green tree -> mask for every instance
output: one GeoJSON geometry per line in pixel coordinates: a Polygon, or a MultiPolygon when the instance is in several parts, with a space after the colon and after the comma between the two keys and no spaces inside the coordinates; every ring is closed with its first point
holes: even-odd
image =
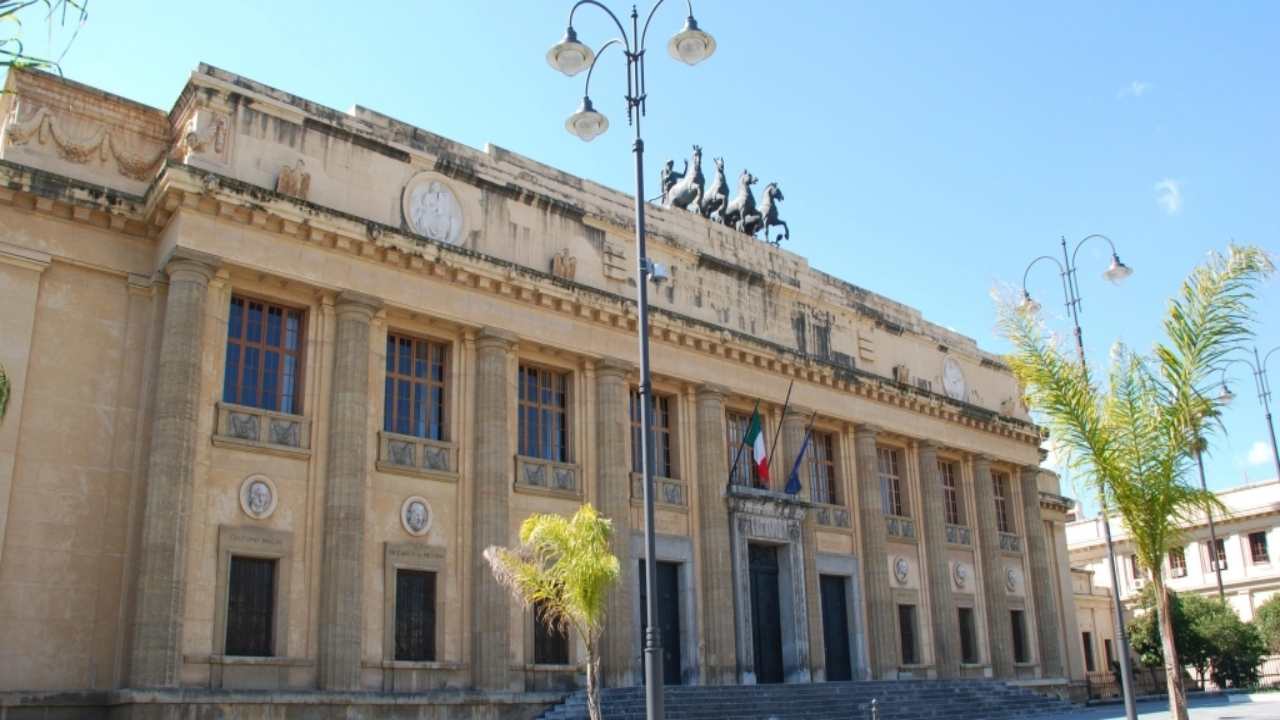
{"type": "Polygon", "coordinates": [[[1265,644],[1257,628],[1243,621],[1232,608],[1215,598],[1208,601],[1213,610],[1197,618],[1193,625],[1196,634],[1204,638],[1211,651],[1210,677],[1218,687],[1249,687],[1257,684],[1259,677],[1259,669],[1265,650],[1265,644]]]}
{"type": "Polygon", "coordinates": [[[1270,653],[1280,653],[1280,593],[1272,596],[1256,609],[1254,622],[1270,653]]]}
{"type": "Polygon", "coordinates": [[[23,67],[51,68],[61,73],[60,63],[87,18],[88,0],[0,0],[0,68],[23,67]],[[38,56],[28,53],[21,39],[24,22],[30,22],[40,19],[48,25],[50,42],[49,55],[38,56]],[[53,42],[54,26],[64,28],[69,24],[74,25],[71,35],[62,49],[54,54],[53,42]]]}
{"type": "MultiPolygon", "coordinates": [[[[1255,683],[1262,653],[1261,634],[1241,620],[1232,608],[1217,598],[1193,593],[1178,594],[1169,591],[1173,633],[1181,664],[1194,667],[1200,680],[1211,678],[1220,686],[1239,687],[1255,683]]],[[[1147,586],[1138,602],[1143,612],[1129,626],[1134,649],[1143,664],[1152,668],[1163,664],[1162,636],[1155,620],[1156,597],[1152,586],[1147,586]]]]}
{"type": "Polygon", "coordinates": [[[0,421],[2,421],[5,415],[10,392],[10,384],[6,373],[2,365],[0,367],[0,421]]]}
{"type": "Polygon", "coordinates": [[[592,720],[600,720],[599,642],[604,626],[607,594],[619,577],[619,561],[610,551],[611,521],[600,516],[591,504],[584,504],[571,519],[558,515],[534,514],[522,523],[519,534],[520,545],[513,549],[491,546],[483,552],[496,579],[512,591],[515,598],[526,608],[538,603],[543,608],[542,619],[549,627],[562,631],[572,628],[582,639],[586,648],[588,707],[592,720]]]}
{"type": "Polygon", "coordinates": [[[1065,451],[1065,463],[1120,517],[1153,588],[1172,718],[1187,720],[1181,667],[1174,637],[1169,596],[1160,569],[1168,549],[1178,545],[1182,528],[1220,504],[1212,494],[1203,492],[1186,479],[1194,450],[1217,416],[1219,401],[1198,391],[1213,383],[1228,357],[1252,336],[1254,287],[1273,269],[1270,260],[1259,248],[1230,246],[1226,255],[1215,253],[1191,273],[1169,305],[1163,322],[1166,339],[1156,345],[1151,357],[1144,357],[1119,344],[1114,346],[1105,388],[1046,331],[1033,308],[1004,303],[999,311],[999,327],[1015,348],[1007,360],[1024,389],[1027,403],[1065,451]]]}

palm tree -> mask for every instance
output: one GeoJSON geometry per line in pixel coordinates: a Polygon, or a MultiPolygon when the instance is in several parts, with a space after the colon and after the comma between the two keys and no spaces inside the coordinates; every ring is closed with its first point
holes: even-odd
{"type": "Polygon", "coordinates": [[[1146,358],[1120,344],[1114,345],[1105,389],[1093,380],[1087,367],[1076,362],[1045,329],[1032,308],[1005,303],[1000,306],[999,327],[1015,348],[1007,360],[1023,388],[1028,404],[1064,451],[1066,467],[1079,475],[1119,515],[1134,546],[1138,563],[1153,584],[1166,666],[1170,711],[1175,720],[1187,720],[1185,696],[1170,612],[1169,594],[1160,570],[1168,550],[1181,544],[1180,528],[1221,505],[1213,494],[1203,491],[1186,480],[1190,465],[1207,432],[1217,425],[1219,400],[1198,390],[1211,384],[1229,356],[1252,336],[1254,287],[1274,269],[1266,254],[1257,248],[1231,246],[1225,255],[1215,253],[1192,272],[1170,303],[1163,323],[1166,336],[1146,358]]]}
{"type": "Polygon", "coordinates": [[[588,706],[592,720],[600,720],[599,642],[604,626],[607,593],[617,581],[620,569],[617,557],[610,552],[611,521],[600,516],[591,504],[584,504],[570,520],[557,514],[534,514],[522,523],[519,534],[520,546],[514,549],[491,546],[483,552],[496,579],[510,590],[523,607],[540,605],[539,619],[553,629],[564,632],[572,627],[583,640],[587,654],[586,662],[588,706]]]}

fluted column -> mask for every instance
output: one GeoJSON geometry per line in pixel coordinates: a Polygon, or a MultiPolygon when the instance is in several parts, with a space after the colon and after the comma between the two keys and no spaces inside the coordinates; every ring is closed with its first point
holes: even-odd
{"type": "Polygon", "coordinates": [[[698,388],[696,398],[697,480],[699,529],[698,550],[700,559],[704,641],[703,658],[704,667],[703,684],[732,684],[737,682],[737,663],[732,570],[729,519],[724,497],[728,473],[725,420],[724,390],[718,386],[704,385],[698,388]]]}
{"type": "Polygon", "coordinates": [[[182,643],[186,580],[186,545],[196,456],[201,364],[204,355],[201,346],[208,286],[219,259],[202,253],[177,248],[163,270],[169,278],[156,380],[150,454],[147,473],[134,631],[130,657],[130,678],[132,687],[177,687],[182,663],[182,643]]]}
{"type": "Polygon", "coordinates": [[[880,488],[875,428],[861,424],[855,430],[855,455],[857,466],[857,492],[860,523],[868,623],[869,663],[873,679],[895,678],[900,664],[900,650],[895,630],[897,626],[887,558],[886,531],[880,488]]]}
{"type": "Polygon", "coordinates": [[[924,547],[927,555],[927,570],[936,665],[938,675],[943,678],[958,676],[960,660],[958,616],[953,598],[946,538],[946,519],[944,493],[939,472],[936,446],[929,442],[920,442],[917,447],[921,495],[923,508],[922,517],[924,547]]]}
{"type": "Polygon", "coordinates": [[[513,457],[509,425],[515,380],[509,373],[509,361],[515,345],[515,335],[487,327],[476,335],[475,394],[472,489],[473,495],[471,524],[472,532],[472,648],[473,684],[481,690],[507,690],[510,680],[508,658],[511,642],[508,592],[497,584],[482,553],[489,546],[509,544],[509,498],[513,457]]]}
{"type": "MultiPolygon", "coordinates": [[[[802,522],[803,566],[809,637],[809,664],[812,677],[825,680],[825,646],[823,633],[820,590],[816,564],[816,521],[814,512],[806,512],[802,522]]],[[[775,478],[776,484],[784,488],[789,480],[788,476],[802,447],[811,410],[792,405],[788,409],[782,423],[781,436],[781,463],[776,465],[779,474],[775,478]]],[[[802,486],[796,497],[807,501],[812,499],[811,477],[802,466],[799,474],[802,486]]],[[[805,453],[814,451],[811,446],[805,453]]]]}
{"type": "Polygon", "coordinates": [[[1013,675],[1011,622],[1006,591],[1004,565],[1001,557],[994,499],[994,489],[989,458],[979,455],[974,458],[972,466],[979,548],[983,564],[982,580],[986,610],[989,649],[992,670],[996,678],[1009,678],[1013,675]]]}
{"type": "Polygon", "coordinates": [[[359,690],[361,669],[363,547],[365,531],[365,498],[368,475],[369,409],[371,405],[369,373],[371,320],[382,304],[378,299],[348,291],[339,295],[335,308],[336,322],[333,371],[330,400],[324,526],[322,544],[321,595],[319,630],[319,682],[322,690],[359,690]]]}
{"type": "Polygon", "coordinates": [[[1020,480],[1026,544],[1030,566],[1030,571],[1027,585],[1031,588],[1035,608],[1042,674],[1048,677],[1061,677],[1065,674],[1062,650],[1059,639],[1059,616],[1051,573],[1043,518],[1040,511],[1039,492],[1039,466],[1026,466],[1021,469],[1020,480]]]}
{"type": "MultiPolygon", "coordinates": [[[[612,631],[604,633],[601,647],[603,678],[606,685],[616,687],[632,685],[636,680],[633,665],[636,654],[630,629],[633,616],[632,596],[638,586],[636,563],[631,554],[630,458],[627,452],[627,436],[630,430],[629,389],[626,376],[630,366],[618,360],[604,359],[596,364],[596,392],[597,496],[601,513],[613,522],[612,552],[618,557],[620,565],[619,581],[608,595],[606,609],[607,621],[612,631]]],[[[677,643],[679,638],[663,638],[664,643],[677,643]]]]}

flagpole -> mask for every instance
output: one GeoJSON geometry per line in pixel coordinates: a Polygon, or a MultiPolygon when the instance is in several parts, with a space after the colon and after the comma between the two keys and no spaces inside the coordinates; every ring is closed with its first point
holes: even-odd
{"type": "MultiPolygon", "coordinates": [[[[745,447],[746,435],[750,430],[750,421],[748,421],[747,430],[744,431],[732,465],[730,471],[728,479],[728,486],[732,486],[734,478],[742,452],[743,447],[745,447]]],[[[755,416],[758,412],[760,401],[758,398],[753,409],[752,415],[755,416]]]]}
{"type": "Polygon", "coordinates": [[[789,383],[788,389],[785,397],[781,415],[779,421],[766,461],[770,463],[775,456],[776,446],[781,432],[782,424],[785,419],[787,409],[789,405],[789,401],[794,385],[794,378],[789,383]]]}
{"type": "Polygon", "coordinates": [[[816,421],[817,412],[815,410],[811,415],[811,419],[806,427],[804,437],[799,451],[793,463],[784,491],[788,494],[798,494],[802,488],[802,484],[799,478],[800,474],[800,468],[804,455],[807,450],[810,443],[813,426],[816,421]],[[793,478],[796,480],[797,487],[794,493],[790,492],[791,482],[793,478]]]}

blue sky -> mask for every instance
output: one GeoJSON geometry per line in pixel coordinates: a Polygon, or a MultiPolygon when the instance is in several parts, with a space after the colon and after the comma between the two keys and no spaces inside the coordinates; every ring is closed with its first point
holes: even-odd
{"type": "MultiPolygon", "coordinates": [[[[1001,282],[1016,286],[1031,257],[1057,252],[1059,236],[1109,235],[1136,274],[1117,288],[1099,278],[1110,257],[1104,243],[1086,245],[1080,254],[1087,351],[1099,362],[1117,338],[1143,350],[1155,340],[1166,300],[1195,263],[1233,239],[1280,253],[1280,98],[1274,72],[1280,65],[1280,5],[1263,2],[986,3],[705,0],[693,6],[702,27],[718,39],[716,56],[693,69],[674,62],[665,53],[665,41],[684,21],[683,2],[668,2],[654,19],[648,69],[647,180],[652,188],[662,159],[686,157],[692,143],[725,160],[732,176],[745,166],[765,182],[778,181],[786,194],[781,210],[793,233],[788,248],[809,258],[814,266],[921,309],[927,318],[978,339],[989,350],[1007,349],[994,332],[990,289],[1001,282]]],[[[564,31],[569,1],[337,2],[322,0],[201,4],[97,0],[63,70],[72,78],[167,110],[197,62],[208,62],[336,108],[360,104],[477,147],[490,142],[620,189],[633,183],[621,57],[603,58],[593,83],[595,105],[613,121],[610,132],[587,145],[562,130],[581,95],[581,82],[550,70],[543,55],[564,31]]],[[[1211,486],[1222,487],[1272,477],[1264,420],[1243,366],[1235,368],[1237,398],[1207,460],[1211,486]]],[[[1280,279],[1262,290],[1259,345],[1280,346],[1280,279]]],[[[1040,264],[1028,283],[1066,333],[1057,277],[1040,264]]],[[[604,16],[585,9],[575,24],[583,40],[597,46],[611,35],[604,16]]],[[[29,50],[44,50],[41,28],[28,33],[29,50]]],[[[1280,386],[1279,352],[1272,359],[1273,385],[1280,386]]]]}

